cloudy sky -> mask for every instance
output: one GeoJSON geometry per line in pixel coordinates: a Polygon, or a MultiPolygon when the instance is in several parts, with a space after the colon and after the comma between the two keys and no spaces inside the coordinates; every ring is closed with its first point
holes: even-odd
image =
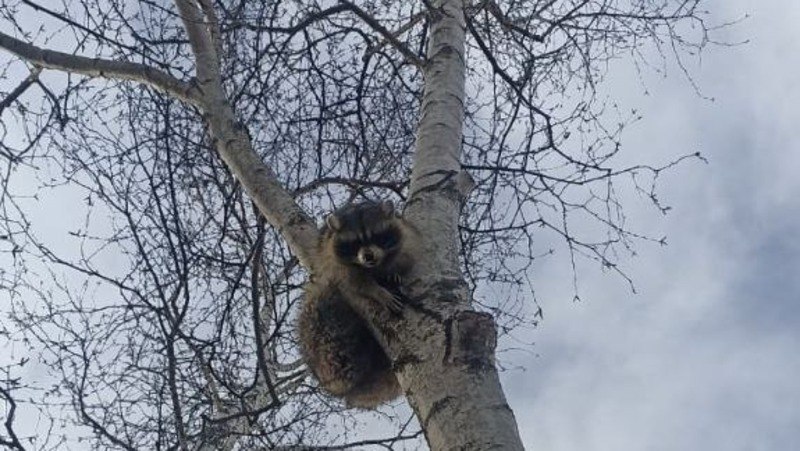
{"type": "Polygon", "coordinates": [[[663,178],[660,194],[674,209],[665,219],[653,214],[638,215],[633,203],[634,227],[669,237],[667,248],[639,246],[640,255],[627,264],[639,292],[636,296],[614,275],[583,273],[580,291],[585,300],[577,305],[558,265],[545,265],[537,271],[537,286],[546,320],[526,337],[535,341],[535,353],[515,355],[527,370],[505,372],[504,384],[528,449],[559,451],[652,450],[800,450],[800,186],[800,109],[800,3],[771,1],[713,1],[709,6],[717,17],[737,18],[748,12],[752,16],[729,33],[731,40],[750,39],[749,45],[709,51],[693,72],[704,94],[716,100],[702,100],[675,70],[665,79],[647,77],[648,96],[629,68],[615,68],[607,89],[626,104],[637,107],[646,117],[627,132],[625,146],[648,161],[661,162],[679,153],[701,151],[711,164],[688,163],[663,178]]]}

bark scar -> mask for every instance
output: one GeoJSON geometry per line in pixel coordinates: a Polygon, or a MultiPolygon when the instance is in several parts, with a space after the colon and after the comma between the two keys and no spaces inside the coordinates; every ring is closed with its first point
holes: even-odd
{"type": "Polygon", "coordinates": [[[441,179],[425,186],[419,188],[409,195],[409,203],[413,203],[418,194],[426,192],[433,192],[441,190],[450,189],[454,188],[453,179],[458,175],[458,171],[446,170],[436,170],[419,176],[420,180],[428,177],[432,177],[438,175],[442,175],[441,179]]]}
{"type": "Polygon", "coordinates": [[[432,404],[431,408],[422,423],[423,425],[423,429],[427,430],[430,420],[442,411],[447,408],[448,404],[452,403],[456,399],[451,396],[446,396],[436,401],[432,404]]]}
{"type": "Polygon", "coordinates": [[[447,325],[445,332],[447,339],[447,347],[445,353],[445,364],[464,365],[476,371],[494,367],[494,360],[493,356],[497,341],[497,335],[493,317],[489,313],[470,311],[462,311],[457,313],[447,325]]]}

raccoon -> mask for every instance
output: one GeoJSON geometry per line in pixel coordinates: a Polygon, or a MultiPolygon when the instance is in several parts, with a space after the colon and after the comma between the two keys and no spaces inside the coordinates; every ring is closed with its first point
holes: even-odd
{"type": "Polygon", "coordinates": [[[399,312],[403,306],[402,284],[413,266],[416,233],[411,225],[397,215],[390,201],[351,204],[329,215],[320,241],[314,275],[307,285],[297,326],[301,352],[305,361],[322,388],[332,395],[343,399],[349,407],[374,408],[399,396],[402,390],[392,369],[392,363],[373,334],[368,323],[351,307],[351,302],[361,299],[376,302],[394,312],[399,312]]]}

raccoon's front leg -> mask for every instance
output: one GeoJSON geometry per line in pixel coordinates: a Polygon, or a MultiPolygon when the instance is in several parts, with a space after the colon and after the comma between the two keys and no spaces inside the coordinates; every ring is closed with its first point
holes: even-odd
{"type": "Polygon", "coordinates": [[[401,295],[393,293],[387,289],[378,284],[373,281],[360,287],[360,291],[362,295],[384,306],[394,313],[400,313],[404,306],[401,295]]]}

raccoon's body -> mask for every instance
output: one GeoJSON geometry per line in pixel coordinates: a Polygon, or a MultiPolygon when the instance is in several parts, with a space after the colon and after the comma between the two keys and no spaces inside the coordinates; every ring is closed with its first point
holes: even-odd
{"type": "Polygon", "coordinates": [[[378,303],[395,312],[402,310],[402,282],[413,266],[414,246],[417,241],[414,229],[395,213],[391,202],[364,202],[344,207],[328,216],[319,245],[313,279],[307,284],[305,296],[297,325],[303,357],[322,388],[333,395],[344,399],[348,406],[371,408],[395,398],[402,393],[392,369],[392,364],[366,322],[351,306],[351,302],[365,300],[378,303]]]}
{"type": "Polygon", "coordinates": [[[348,407],[372,408],[396,398],[401,394],[401,389],[393,372],[391,362],[372,333],[368,325],[353,309],[336,286],[311,284],[307,288],[298,323],[298,331],[303,358],[321,387],[330,394],[344,400],[348,407]]]}

